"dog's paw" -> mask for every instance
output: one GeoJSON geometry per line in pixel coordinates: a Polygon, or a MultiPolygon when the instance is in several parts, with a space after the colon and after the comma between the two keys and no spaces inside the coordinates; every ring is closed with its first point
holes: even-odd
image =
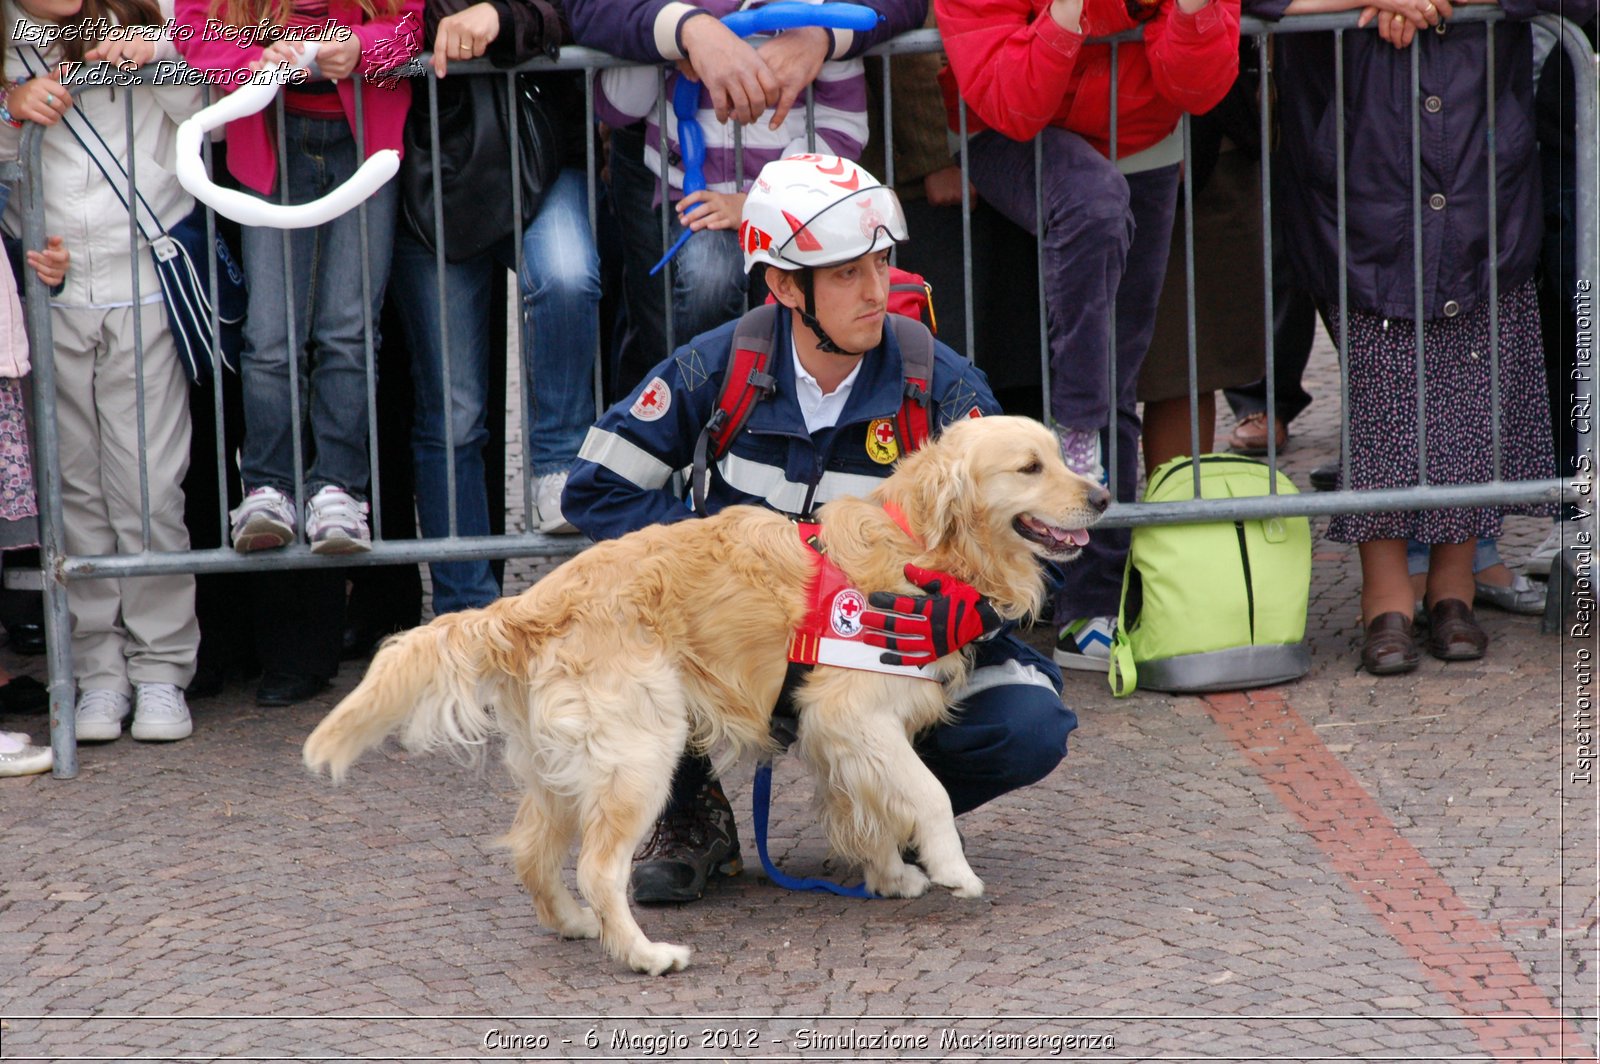
{"type": "Polygon", "coordinates": [[[900,863],[898,869],[867,870],[866,883],[869,890],[882,897],[916,898],[926,894],[931,882],[918,866],[900,863]]]}
{"type": "Polygon", "coordinates": [[[557,930],[563,939],[594,939],[599,937],[601,931],[599,919],[591,909],[581,909],[578,914],[557,930]]]}
{"type": "Polygon", "coordinates": [[[644,942],[632,950],[627,959],[628,964],[633,971],[645,974],[660,975],[673,971],[683,970],[688,966],[692,952],[688,947],[664,943],[656,943],[644,942]]]}
{"type": "Polygon", "coordinates": [[[981,879],[974,874],[969,874],[956,883],[940,884],[950,888],[954,897],[965,898],[977,898],[983,896],[985,888],[981,879]]]}

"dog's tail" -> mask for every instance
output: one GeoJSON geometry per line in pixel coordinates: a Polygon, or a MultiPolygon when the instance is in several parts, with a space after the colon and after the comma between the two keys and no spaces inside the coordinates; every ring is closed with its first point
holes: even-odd
{"type": "Polygon", "coordinates": [[[441,616],[429,624],[390,638],[375,655],[362,682],[312,731],[303,748],[304,763],[314,772],[329,771],[335,782],[341,781],[351,764],[362,754],[398,730],[403,746],[418,753],[447,745],[462,753],[479,753],[496,730],[490,674],[496,671],[487,651],[502,642],[499,616],[493,610],[468,610],[441,616]]]}

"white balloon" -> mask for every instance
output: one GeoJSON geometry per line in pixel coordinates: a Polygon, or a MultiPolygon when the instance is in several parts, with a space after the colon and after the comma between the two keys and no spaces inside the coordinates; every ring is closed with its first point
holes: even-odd
{"type": "Polygon", "coordinates": [[[307,66],[314,60],[319,44],[308,41],[294,63],[259,70],[251,81],[180,123],[176,141],[176,174],[184,190],[222,215],[247,226],[295,229],[315,227],[340,216],[370,197],[399,170],[400,155],[393,149],[382,149],[366,159],[349,180],[312,202],[292,205],[278,204],[214,184],[205,167],[201,150],[205,134],[229,122],[257,112],[272,103],[289,70],[307,66]]]}

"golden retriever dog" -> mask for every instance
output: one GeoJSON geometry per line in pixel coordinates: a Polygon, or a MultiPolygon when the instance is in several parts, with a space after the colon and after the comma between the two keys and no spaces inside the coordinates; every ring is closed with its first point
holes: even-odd
{"type": "MultiPolygon", "coordinates": [[[[409,751],[447,747],[476,753],[498,736],[507,768],[525,791],[512,827],[503,840],[543,924],[566,938],[600,938],[605,951],[638,972],[659,974],[687,966],[688,947],[647,940],[630,912],[627,895],[632,856],[665,806],[676,763],[685,750],[712,752],[724,768],[744,752],[770,753],[769,720],[785,677],[789,639],[807,613],[811,555],[788,517],[759,507],[737,506],[703,519],[652,527],[592,546],[523,592],[482,609],[450,614],[386,641],[360,684],[319,724],[303,746],[306,765],[341,780],[357,757],[395,732],[409,751]],[[590,908],[582,907],[564,886],[561,867],[577,838],[576,885],[590,908]]],[[[1039,559],[1074,559],[1108,500],[1105,490],[1066,469],[1051,431],[1024,417],[987,417],[958,422],[900,463],[869,497],[830,500],[818,512],[827,553],[860,592],[920,593],[903,575],[907,563],[946,572],[975,586],[1007,620],[1032,614],[1044,598],[1039,559]],[[899,506],[915,538],[886,513],[885,503],[899,506]]],[[[912,737],[952,713],[949,696],[969,671],[965,654],[954,652],[933,664],[939,680],[818,665],[799,689],[798,753],[817,780],[821,818],[833,850],[863,867],[867,886],[881,896],[919,897],[932,882],[973,898],[985,889],[964,858],[946,791],[913,751],[912,737]],[[920,869],[899,856],[908,844],[916,847],[920,869]]]]}

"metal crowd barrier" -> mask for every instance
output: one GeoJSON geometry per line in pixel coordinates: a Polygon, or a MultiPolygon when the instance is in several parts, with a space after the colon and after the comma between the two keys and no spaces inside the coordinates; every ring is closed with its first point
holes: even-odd
{"type": "MultiPolygon", "coordinates": [[[[373,543],[371,553],[332,557],[313,555],[303,542],[275,551],[240,555],[228,546],[179,553],[150,551],[118,556],[73,556],[64,551],[57,430],[54,410],[55,376],[51,358],[38,354],[52,349],[48,298],[32,271],[25,271],[26,323],[34,354],[34,461],[39,489],[41,558],[49,649],[48,659],[54,775],[67,779],[77,774],[67,593],[72,582],[88,579],[127,579],[180,572],[198,574],[562,555],[574,554],[588,543],[580,537],[554,537],[531,531],[497,536],[457,536],[454,469],[449,469],[450,535],[444,538],[395,540],[383,537],[380,509],[381,491],[378,465],[376,380],[372,322],[367,322],[366,343],[373,543]]],[[[1340,491],[1241,499],[1206,499],[1158,505],[1116,503],[1102,523],[1113,526],[1364,512],[1494,504],[1574,502],[1593,502],[1594,437],[1589,417],[1573,421],[1580,454],[1587,456],[1580,477],[1453,486],[1428,485],[1425,468],[1419,468],[1419,486],[1403,489],[1358,492],[1340,491]]],[[[1597,60],[1582,33],[1564,18],[1541,14],[1535,21],[1554,33],[1576,71],[1578,279],[1591,292],[1600,275],[1600,201],[1597,197],[1597,60]]],[[[598,220],[597,175],[600,166],[594,118],[595,77],[603,68],[634,65],[591,49],[568,46],[555,61],[541,57],[509,72],[480,61],[452,64],[452,74],[503,78],[509,99],[516,72],[583,71],[587,125],[585,163],[589,180],[588,208],[591,230],[598,220]]],[[[45,190],[39,169],[42,128],[30,123],[23,134],[17,179],[24,215],[23,239],[27,247],[43,246],[45,190]]],[[[1356,11],[1334,15],[1296,16],[1273,24],[1245,17],[1241,32],[1261,43],[1260,100],[1267,101],[1270,69],[1265,41],[1272,34],[1331,31],[1336,41],[1356,29],[1356,11]]],[[[893,144],[892,93],[888,56],[943,51],[937,31],[929,29],[906,33],[868,52],[885,59],[882,65],[882,128],[884,141],[893,144]]],[[[967,358],[974,358],[982,339],[974,331],[972,207],[966,155],[962,152],[962,264],[967,358]]],[[[1262,151],[1261,168],[1265,310],[1265,375],[1271,381],[1274,368],[1273,331],[1270,152],[1262,151]]],[[[1197,351],[1194,309],[1193,213],[1185,210],[1191,453],[1198,451],[1197,351]]],[[[215,446],[220,505],[216,518],[225,544],[229,542],[223,435],[223,392],[220,372],[210,386],[218,428],[215,446]]],[[[296,460],[296,503],[304,500],[304,470],[301,440],[298,365],[291,359],[290,374],[296,460]]],[[[1458,6],[1452,23],[1487,22],[1491,26],[1503,17],[1495,5],[1458,6]]],[[[1039,270],[1039,360],[1047,397],[1049,359],[1044,319],[1043,276],[1039,270]]],[[[415,89],[436,100],[436,80],[420,59],[408,71],[427,80],[415,89]]],[[[533,528],[531,472],[524,461],[524,528],[533,528]]],[[[1413,116],[1422,104],[1417,86],[1418,50],[1410,50],[1413,116]]],[[[140,467],[145,539],[149,530],[149,497],[146,468],[140,467]]],[[[1337,126],[1339,130],[1339,168],[1344,174],[1342,92],[1337,126]]],[[[68,84],[76,91],[98,91],[87,74],[68,84]]],[[[886,149],[884,182],[894,186],[893,152],[886,149]]],[[[1138,36],[1136,30],[1111,40],[1113,72],[1119,44],[1138,36]]],[[[521,316],[508,345],[512,352],[522,351],[521,316]]],[[[1592,368],[1592,334],[1580,327],[1577,344],[1587,344],[1592,368]]],[[[454,453],[453,425],[446,415],[446,453],[454,453]]],[[[1419,246],[1415,268],[1420,313],[1422,265],[1419,246]]],[[[444,380],[449,378],[449,337],[444,337],[444,380]]],[[[808,126],[814,139],[814,109],[807,93],[808,126]]],[[[1268,388],[1268,418],[1276,422],[1275,399],[1268,388]]],[[[672,346],[671,299],[668,287],[668,352],[672,346]]],[[[665,236],[670,208],[663,198],[661,220],[665,236]]],[[[1494,137],[1492,76],[1488,133],[1494,137]]],[[[1340,234],[1344,234],[1343,185],[1340,181],[1340,234]]],[[[1264,102],[1259,116],[1264,134],[1270,121],[1264,102]]],[[[1336,338],[1342,367],[1347,353],[1342,335],[1336,338]]],[[[1342,428],[1343,453],[1348,456],[1348,418],[1342,428]]],[[[1269,438],[1268,463],[1277,466],[1276,449],[1269,438]]],[[[514,240],[517,272],[520,276],[522,247],[514,240]]],[[[1412,145],[1414,172],[1420,149],[1416,133],[1412,145]]],[[[1495,432],[1495,469],[1499,471],[1499,434],[1495,432]]],[[[1497,336],[1491,345],[1491,365],[1497,365],[1497,336]]],[[[1185,156],[1189,151],[1188,117],[1184,119],[1185,156]]],[[[960,113],[961,136],[966,136],[966,107],[960,113]]],[[[1492,166],[1489,180],[1491,203],[1496,193],[1492,166]]],[[[1420,193],[1413,207],[1414,219],[1420,219],[1420,193]]],[[[443,251],[436,260],[443,287],[443,251]]],[[[1036,178],[1043,156],[1035,150],[1036,178]]],[[[658,115],[665,119],[665,92],[658,115]]],[[[0,181],[14,175],[0,168],[0,181]]],[[[129,222],[130,241],[135,240],[135,227],[129,222]]],[[[368,262],[361,262],[365,286],[368,262]]],[[[358,105],[357,141],[362,120],[358,105]]],[[[1342,85],[1342,55],[1337,68],[1342,85]]],[[[521,187],[513,174],[512,189],[521,187]]],[[[284,149],[280,139],[280,170],[284,149]]]]}

